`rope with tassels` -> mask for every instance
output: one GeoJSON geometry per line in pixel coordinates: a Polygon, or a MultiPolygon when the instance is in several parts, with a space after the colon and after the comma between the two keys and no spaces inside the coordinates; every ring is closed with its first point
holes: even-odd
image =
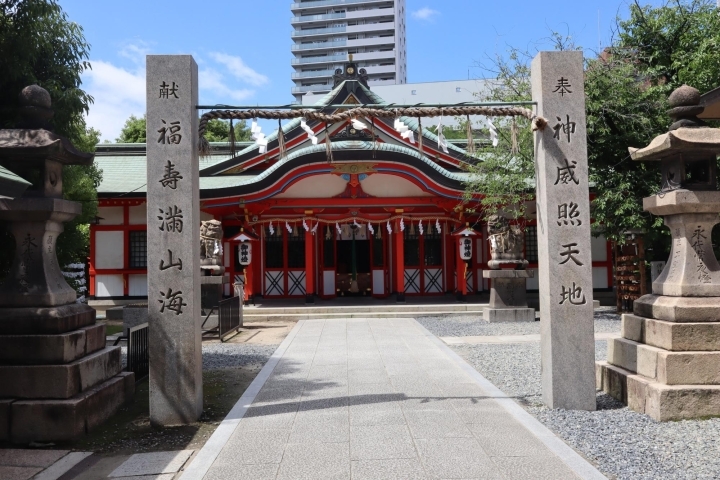
{"type": "MultiPolygon", "coordinates": [[[[209,142],[204,138],[208,122],[213,119],[246,120],[257,118],[281,120],[285,119],[304,118],[309,121],[313,120],[326,123],[326,133],[328,124],[344,121],[349,121],[353,118],[391,118],[401,116],[420,118],[425,117],[436,117],[445,115],[458,116],[464,116],[479,115],[493,117],[524,117],[531,121],[533,131],[542,130],[549,124],[545,118],[535,115],[530,109],[518,107],[455,106],[457,107],[417,107],[386,109],[377,108],[359,107],[333,113],[324,113],[320,111],[311,109],[281,110],[252,109],[244,110],[213,110],[202,115],[199,122],[198,131],[200,139],[199,148],[202,154],[209,154],[209,142]]],[[[474,148],[474,144],[469,137],[468,152],[473,153],[469,150],[474,148]]],[[[472,128],[468,120],[468,136],[471,137],[472,128]]]]}

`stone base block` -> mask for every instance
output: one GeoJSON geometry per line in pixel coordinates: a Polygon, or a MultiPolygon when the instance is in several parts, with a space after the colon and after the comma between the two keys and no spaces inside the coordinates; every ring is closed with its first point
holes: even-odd
{"type": "Polygon", "coordinates": [[[148,322],[148,304],[139,304],[137,305],[128,305],[123,307],[122,319],[123,323],[123,336],[129,336],[130,329],[137,326],[148,322]]]}
{"type": "Polygon", "coordinates": [[[631,410],[646,414],[658,421],[666,421],[703,418],[716,416],[720,416],[720,386],[714,385],[666,385],[609,364],[605,362],[596,362],[596,377],[598,381],[598,387],[615,398],[626,403],[631,410]]]}
{"type": "Polygon", "coordinates": [[[593,309],[597,309],[601,307],[600,302],[599,300],[593,300],[593,309]]]}
{"type": "Polygon", "coordinates": [[[69,363],[101,349],[105,346],[105,325],[95,325],[66,333],[54,335],[0,335],[0,364],[31,365],[41,365],[64,364],[69,363]]]}
{"type": "Polygon", "coordinates": [[[10,413],[11,405],[13,401],[12,399],[4,399],[0,401],[0,441],[10,441],[10,413]]]}
{"type": "Polygon", "coordinates": [[[491,323],[500,322],[535,322],[535,310],[531,308],[483,308],[483,319],[491,323]]]}
{"type": "Polygon", "coordinates": [[[681,385],[685,384],[700,385],[720,385],[720,352],[709,352],[705,351],[695,352],[673,352],[621,338],[613,338],[608,341],[608,363],[657,381],[667,385],[681,385]]]}
{"type": "Polygon", "coordinates": [[[122,404],[131,399],[134,392],[134,374],[126,372],[109,379],[72,398],[64,400],[19,400],[12,403],[10,410],[10,439],[13,443],[48,442],[70,440],[90,431],[102,423],[115,413],[122,404]]]}
{"type": "Polygon", "coordinates": [[[634,301],[633,308],[635,314],[642,317],[651,318],[673,322],[687,323],[702,322],[720,322],[720,297],[674,297],[654,295],[645,295],[634,301]]]}
{"type": "Polygon", "coordinates": [[[643,318],[632,314],[623,314],[622,319],[622,336],[627,339],[651,345],[671,351],[720,351],[720,323],[699,322],[695,323],[678,323],[654,319],[643,318]]]}
{"type": "Polygon", "coordinates": [[[121,371],[120,354],[120,347],[107,347],[97,352],[65,365],[32,365],[0,366],[0,398],[47,399],[68,399],[116,375],[121,371]]]}
{"type": "Polygon", "coordinates": [[[95,324],[96,314],[94,309],[84,304],[70,304],[58,307],[38,308],[27,307],[17,308],[0,308],[0,335],[24,335],[57,334],[65,333],[95,324]]]}

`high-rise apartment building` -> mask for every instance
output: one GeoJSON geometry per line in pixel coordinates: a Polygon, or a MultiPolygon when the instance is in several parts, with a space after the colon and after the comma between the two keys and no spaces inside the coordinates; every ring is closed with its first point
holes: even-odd
{"type": "Polygon", "coordinates": [[[293,55],[292,64],[294,71],[292,78],[295,85],[291,92],[299,103],[306,92],[323,93],[332,90],[334,69],[342,68],[350,54],[359,67],[367,71],[369,85],[405,84],[407,79],[405,0],[295,0],[291,7],[293,15],[292,22],[293,55]]]}

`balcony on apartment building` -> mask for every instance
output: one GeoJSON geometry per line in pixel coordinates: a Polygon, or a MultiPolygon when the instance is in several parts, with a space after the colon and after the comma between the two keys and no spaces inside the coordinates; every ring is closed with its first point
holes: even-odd
{"type": "MultiPolygon", "coordinates": [[[[335,54],[337,55],[316,56],[301,58],[296,58],[291,61],[291,65],[318,64],[336,62],[345,62],[348,58],[348,54],[335,54]]],[[[359,62],[366,60],[375,60],[396,58],[394,50],[387,50],[389,51],[366,52],[353,54],[354,61],[359,62]]]]}
{"type": "Polygon", "coordinates": [[[353,33],[362,33],[382,31],[392,31],[394,34],[395,26],[395,22],[379,22],[369,24],[341,26],[333,26],[325,28],[321,28],[301,30],[294,30],[291,35],[294,38],[306,37],[311,36],[344,33],[352,34],[353,33]]]}
{"type": "Polygon", "coordinates": [[[349,47],[347,48],[384,45],[395,45],[395,36],[389,36],[387,37],[377,37],[349,40],[336,40],[324,42],[316,42],[292,45],[291,51],[318,50],[331,49],[341,47],[349,47]]]}
{"type": "Polygon", "coordinates": [[[321,7],[343,6],[355,4],[376,4],[389,3],[388,0],[313,0],[315,1],[301,2],[295,2],[291,4],[291,11],[311,9],[321,7]]]}
{"type": "Polygon", "coordinates": [[[394,8],[377,8],[375,9],[359,10],[344,12],[321,14],[297,16],[294,16],[291,21],[291,25],[316,22],[320,22],[337,19],[362,19],[382,17],[393,17],[394,13],[394,8]]]}

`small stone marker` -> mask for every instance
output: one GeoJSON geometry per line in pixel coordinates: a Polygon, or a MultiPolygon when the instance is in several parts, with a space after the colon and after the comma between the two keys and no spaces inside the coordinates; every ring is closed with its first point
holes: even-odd
{"type": "Polygon", "coordinates": [[[198,103],[198,68],[193,58],[187,55],[148,55],[147,60],[147,187],[148,302],[150,385],[150,419],[157,425],[174,425],[191,423],[198,419],[202,411],[202,375],[200,295],[199,170],[197,125],[198,115],[195,108],[198,103]]]}
{"type": "Polygon", "coordinates": [[[543,401],[552,408],[596,410],[594,347],[593,297],[585,104],[584,87],[583,54],[577,51],[541,52],[533,59],[531,74],[533,100],[537,102],[537,114],[547,119],[549,125],[535,136],[537,187],[536,195],[538,224],[539,280],[541,330],[541,370],[543,401]]]}

